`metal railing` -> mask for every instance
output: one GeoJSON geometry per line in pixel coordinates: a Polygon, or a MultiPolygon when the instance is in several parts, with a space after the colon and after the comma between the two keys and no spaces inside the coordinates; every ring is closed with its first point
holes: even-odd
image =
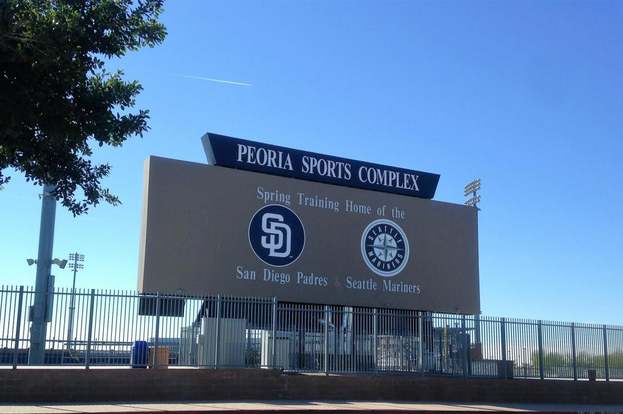
{"type": "MultiPolygon", "coordinates": [[[[112,366],[129,365],[139,366],[163,364],[193,367],[270,367],[299,372],[350,373],[377,372],[400,372],[424,375],[442,375],[514,378],[623,379],[623,327],[411,311],[277,302],[274,298],[188,297],[157,294],[149,295],[121,291],[57,289],[48,295],[48,317],[44,363],[51,365],[85,366],[106,365],[112,366]]],[[[0,365],[13,368],[28,364],[30,347],[29,314],[34,298],[34,289],[25,287],[0,287],[0,365]]]]}

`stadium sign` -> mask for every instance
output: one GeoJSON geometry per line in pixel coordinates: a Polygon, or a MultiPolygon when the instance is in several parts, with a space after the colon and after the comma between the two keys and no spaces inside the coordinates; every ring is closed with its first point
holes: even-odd
{"type": "Polygon", "coordinates": [[[364,162],[303,151],[251,141],[211,133],[207,133],[201,138],[209,163],[215,165],[332,184],[393,193],[428,199],[433,199],[440,175],[430,173],[364,162]]]}
{"type": "MultiPolygon", "coordinates": [[[[477,209],[466,206],[297,179],[276,175],[154,157],[146,161],[142,227],[139,260],[139,291],[149,293],[277,297],[278,301],[408,309],[473,314],[480,312],[478,261],[477,209]]],[[[295,167],[302,160],[285,151],[280,155],[275,152],[275,165],[295,167]]],[[[350,163],[352,172],[354,167],[371,165],[350,163]]]]}

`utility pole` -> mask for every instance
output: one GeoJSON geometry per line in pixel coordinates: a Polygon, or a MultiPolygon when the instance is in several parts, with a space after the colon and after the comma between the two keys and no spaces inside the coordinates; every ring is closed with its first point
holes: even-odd
{"type": "Polygon", "coordinates": [[[47,303],[49,294],[48,290],[49,278],[51,271],[55,222],[56,200],[54,196],[55,186],[51,184],[44,184],[43,189],[40,227],[35,292],[34,304],[31,310],[32,323],[31,325],[29,359],[29,365],[38,365],[44,363],[46,334],[47,326],[46,317],[47,303]]]}
{"type": "Polygon", "coordinates": [[[70,261],[69,266],[73,271],[73,278],[71,294],[69,310],[68,330],[67,335],[67,348],[70,349],[73,341],[73,329],[75,309],[75,293],[76,275],[79,269],[83,269],[84,255],[76,252],[69,254],[69,259],[70,261]]]}

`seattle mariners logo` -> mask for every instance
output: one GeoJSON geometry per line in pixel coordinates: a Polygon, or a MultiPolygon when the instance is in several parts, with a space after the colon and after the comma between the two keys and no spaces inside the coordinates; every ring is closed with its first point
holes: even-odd
{"type": "Polygon", "coordinates": [[[268,205],[258,210],[253,216],[249,225],[249,241],[252,248],[256,255],[265,263],[274,266],[280,267],[288,265],[296,261],[301,254],[303,250],[305,242],[305,232],[301,221],[297,215],[290,209],[280,205],[272,204],[274,205],[268,205]]]}
{"type": "Polygon", "coordinates": [[[373,272],[380,276],[387,277],[391,277],[396,275],[402,271],[406,265],[409,257],[409,244],[405,234],[401,227],[397,224],[390,220],[384,219],[379,219],[370,223],[365,229],[362,235],[361,242],[361,251],[364,261],[373,272]]]}

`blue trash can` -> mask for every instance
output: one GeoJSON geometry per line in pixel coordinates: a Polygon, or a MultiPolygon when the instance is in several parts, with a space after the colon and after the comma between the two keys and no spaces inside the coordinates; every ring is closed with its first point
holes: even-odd
{"type": "Polygon", "coordinates": [[[131,355],[130,364],[132,368],[146,368],[148,360],[148,345],[147,341],[135,341],[131,349],[131,355]]]}

